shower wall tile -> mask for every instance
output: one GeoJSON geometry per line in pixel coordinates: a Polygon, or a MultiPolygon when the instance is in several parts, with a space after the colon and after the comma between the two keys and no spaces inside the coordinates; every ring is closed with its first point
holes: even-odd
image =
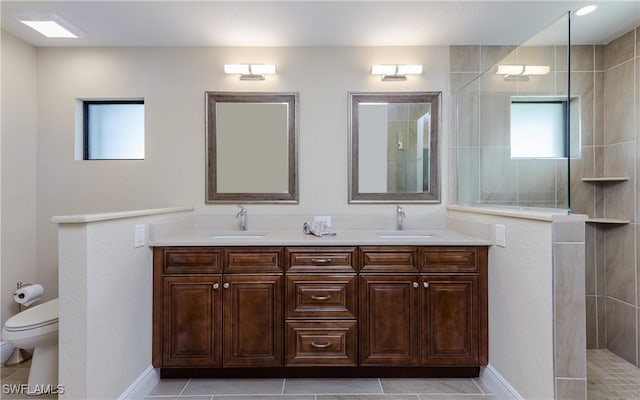
{"type": "MultiPolygon", "coordinates": [[[[636,268],[637,290],[637,298],[638,304],[635,305],[640,309],[640,254],[636,254],[636,268]]],[[[637,251],[640,250],[640,224],[635,224],[636,243],[636,247],[637,251]]],[[[640,336],[640,326],[638,329],[638,336],[640,336]]],[[[640,320],[638,322],[640,325],[640,320]]],[[[640,350],[640,346],[638,349],[640,350]]],[[[640,358],[638,361],[640,362],[640,358]]]]}
{"type": "Polygon", "coordinates": [[[457,167],[460,177],[464,177],[464,179],[459,181],[457,187],[458,199],[460,204],[472,204],[479,201],[480,165],[480,147],[459,147],[457,150],[457,167]]]}
{"type": "Polygon", "coordinates": [[[505,45],[506,46],[481,46],[481,61],[480,63],[481,71],[485,71],[491,67],[496,64],[507,64],[512,62],[515,56],[510,56],[514,51],[518,47],[505,45]]]}
{"type": "Polygon", "coordinates": [[[554,243],[554,262],[555,318],[555,354],[556,376],[571,378],[585,378],[586,364],[586,336],[582,333],[586,323],[585,318],[585,276],[584,265],[585,249],[584,243],[554,243]]]}
{"type": "MultiPolygon", "coordinates": [[[[588,296],[596,296],[596,227],[592,224],[586,224],[585,229],[585,294],[588,296]]],[[[595,315],[595,299],[592,300],[594,301],[593,307],[593,311],[595,315]]]]}
{"type": "MultiPolygon", "coordinates": [[[[599,296],[606,296],[606,266],[605,262],[606,250],[605,242],[606,228],[599,227],[598,225],[593,225],[596,227],[595,232],[595,249],[596,253],[595,257],[596,269],[595,268],[596,276],[596,294],[599,296]]],[[[604,303],[601,309],[604,310],[604,303]]]]}
{"type": "Polygon", "coordinates": [[[639,57],[640,55],[640,27],[638,27],[635,29],[636,37],[636,48],[635,53],[636,57],[639,57]]]}
{"type": "Polygon", "coordinates": [[[604,145],[604,123],[605,119],[604,114],[604,72],[594,72],[594,97],[593,120],[593,129],[594,145],[604,145]]]}
{"type": "Polygon", "coordinates": [[[635,257],[635,247],[636,243],[633,223],[607,230],[605,237],[606,255],[605,253],[606,273],[606,292],[607,296],[612,297],[630,304],[636,306],[636,289],[635,276],[637,267],[635,257]]]}
{"type": "Polygon", "coordinates": [[[555,167],[556,196],[556,204],[552,207],[557,208],[568,208],[568,190],[574,190],[574,184],[573,177],[571,182],[572,188],[567,187],[569,186],[567,166],[566,160],[558,159],[554,161],[555,167]]]}
{"type": "Polygon", "coordinates": [[[597,324],[597,313],[596,302],[597,304],[596,296],[591,296],[587,295],[586,298],[586,349],[598,349],[597,324]]]}
{"type": "Polygon", "coordinates": [[[389,103],[388,108],[388,121],[407,121],[409,118],[409,110],[408,103],[389,103]]]}
{"type": "Polygon", "coordinates": [[[604,55],[605,49],[605,45],[595,45],[594,48],[594,70],[597,71],[604,71],[605,69],[604,55]]]}
{"type": "Polygon", "coordinates": [[[605,188],[605,216],[611,218],[618,218],[633,221],[635,220],[634,185],[635,164],[636,150],[635,142],[629,142],[604,147],[605,168],[604,173],[605,176],[626,176],[630,177],[630,181],[608,184],[605,188]]]}
{"type": "Polygon", "coordinates": [[[635,31],[632,30],[614,40],[605,46],[604,56],[605,64],[605,69],[609,69],[633,58],[635,51],[635,31]]]}
{"type": "Polygon", "coordinates": [[[556,50],[555,46],[522,46],[517,50],[518,63],[522,64],[539,65],[547,65],[551,66],[552,71],[555,71],[556,59],[556,50]]]}
{"type": "Polygon", "coordinates": [[[480,72],[480,46],[449,46],[450,70],[452,72],[480,72]]]}
{"type": "Polygon", "coordinates": [[[604,110],[605,144],[612,144],[630,141],[635,137],[634,124],[634,103],[635,99],[634,92],[634,84],[629,84],[634,82],[634,62],[626,62],[606,71],[604,78],[604,110]]]}
{"type": "Polygon", "coordinates": [[[461,204],[456,185],[456,182],[459,178],[457,166],[457,147],[451,145],[448,149],[448,172],[450,177],[456,177],[453,179],[449,179],[447,183],[448,197],[450,204],[461,204]]]}
{"type": "Polygon", "coordinates": [[[509,120],[511,101],[511,96],[508,94],[489,93],[480,95],[480,104],[482,104],[482,108],[480,111],[480,144],[483,146],[510,146],[510,118],[509,120]]]}
{"type": "Polygon", "coordinates": [[[587,383],[586,379],[568,379],[556,378],[556,399],[565,400],[583,400],[587,398],[587,383]]]}
{"type": "Polygon", "coordinates": [[[481,173],[480,192],[480,200],[484,202],[493,203],[514,204],[517,200],[517,163],[510,159],[510,147],[482,147],[481,152],[480,169],[481,173]]]}
{"type": "MultiPolygon", "coordinates": [[[[583,182],[581,178],[593,176],[594,164],[594,147],[583,147],[581,158],[571,160],[571,208],[573,213],[580,214],[585,214],[590,216],[594,216],[594,204],[593,200],[594,190],[594,185],[589,183],[583,182]]],[[[562,168],[567,163],[559,163],[559,168],[562,168]]],[[[564,184],[561,180],[558,185],[564,184]]]]}
{"type": "MultiPolygon", "coordinates": [[[[594,45],[575,45],[571,47],[571,71],[594,71],[594,45]]],[[[566,60],[566,52],[563,52],[558,58],[564,57],[566,60]]]]}
{"type": "Polygon", "coordinates": [[[596,296],[597,304],[597,312],[598,334],[598,348],[607,348],[606,337],[606,296],[596,296]]]}
{"type": "Polygon", "coordinates": [[[607,345],[608,349],[621,357],[634,364],[637,363],[635,347],[637,343],[636,326],[637,308],[632,306],[608,297],[606,305],[607,345]]]}
{"type": "Polygon", "coordinates": [[[556,174],[555,160],[540,160],[517,160],[517,165],[518,177],[517,181],[518,185],[518,203],[524,206],[538,204],[546,204],[552,207],[555,205],[556,195],[556,184],[555,179],[549,179],[549,177],[554,177],[556,174]]]}
{"type": "MultiPolygon", "coordinates": [[[[460,99],[458,95],[454,96],[459,102],[459,104],[454,104],[452,112],[452,123],[450,126],[457,128],[451,131],[457,131],[457,142],[453,142],[460,146],[477,146],[479,142],[479,81],[475,80],[465,90],[465,96],[460,99]],[[456,120],[458,108],[466,111],[456,120]]],[[[451,81],[452,91],[455,92],[478,75],[474,74],[464,74],[451,74],[451,81]]]]}
{"type": "Polygon", "coordinates": [[[604,210],[605,200],[603,186],[599,185],[594,186],[594,196],[595,218],[603,218],[605,215],[605,208],[604,210]]]}
{"type": "Polygon", "coordinates": [[[595,146],[594,149],[594,176],[599,177],[604,176],[604,167],[605,163],[604,150],[604,146],[595,146]]]}
{"type": "MultiPolygon", "coordinates": [[[[594,101],[594,72],[575,72],[571,74],[571,96],[579,96],[580,106],[579,117],[580,115],[580,125],[581,143],[583,146],[594,145],[594,121],[593,117],[594,101]]],[[[566,94],[566,89],[561,92],[566,94]]]]}
{"type": "Polygon", "coordinates": [[[559,92],[555,89],[559,89],[566,93],[566,72],[563,79],[561,73],[557,74],[551,73],[547,75],[530,75],[528,81],[517,82],[517,94],[521,96],[534,95],[557,95],[559,92]]]}

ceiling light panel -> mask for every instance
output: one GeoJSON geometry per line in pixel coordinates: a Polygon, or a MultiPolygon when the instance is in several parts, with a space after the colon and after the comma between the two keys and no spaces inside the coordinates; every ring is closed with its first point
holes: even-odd
{"type": "Polygon", "coordinates": [[[48,38],[77,38],[82,36],[80,31],[69,24],[56,14],[26,14],[22,15],[17,15],[16,18],[21,22],[48,38]]]}

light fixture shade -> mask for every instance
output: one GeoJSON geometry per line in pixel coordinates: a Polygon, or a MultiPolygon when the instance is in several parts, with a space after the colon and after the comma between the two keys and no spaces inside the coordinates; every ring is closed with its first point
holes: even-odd
{"type": "Polygon", "coordinates": [[[521,75],[525,76],[532,75],[547,75],[550,71],[550,67],[545,65],[499,65],[495,74],[509,76],[521,75]]]}
{"type": "Polygon", "coordinates": [[[224,67],[224,72],[228,74],[250,74],[250,68],[249,64],[225,64],[224,67]]]}
{"type": "Polygon", "coordinates": [[[422,65],[398,65],[397,68],[397,74],[400,75],[417,75],[422,74],[422,65]]]}
{"type": "Polygon", "coordinates": [[[372,65],[371,68],[371,74],[374,75],[392,75],[396,74],[397,65],[372,65]]]}
{"type": "Polygon", "coordinates": [[[524,71],[524,66],[522,65],[498,65],[498,68],[496,74],[501,75],[519,75],[523,73],[524,71]]]}
{"type": "Polygon", "coordinates": [[[266,74],[276,74],[276,65],[270,64],[225,64],[224,69],[225,73],[230,74],[240,74],[240,80],[264,80],[266,74]]]}
{"type": "Polygon", "coordinates": [[[251,74],[276,74],[276,65],[270,64],[251,64],[250,67],[251,74]]]}
{"type": "Polygon", "coordinates": [[[524,70],[523,74],[526,75],[547,75],[550,71],[550,67],[548,66],[524,66],[524,70]]]}

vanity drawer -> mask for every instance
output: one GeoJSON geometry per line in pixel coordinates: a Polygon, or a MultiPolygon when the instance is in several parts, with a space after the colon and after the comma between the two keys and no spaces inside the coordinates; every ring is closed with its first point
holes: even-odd
{"type": "Polygon", "coordinates": [[[287,333],[286,337],[287,343],[287,365],[326,366],[356,366],[357,358],[357,326],[355,321],[305,321],[303,322],[287,322],[287,333]]]}
{"type": "Polygon", "coordinates": [[[288,272],[355,272],[356,260],[356,247],[315,247],[311,248],[303,247],[298,248],[287,248],[285,253],[286,261],[286,268],[288,272]]]}
{"type": "Polygon", "coordinates": [[[356,274],[312,275],[306,274],[304,275],[287,275],[287,281],[286,318],[357,318],[357,295],[356,274]]]}
{"type": "Polygon", "coordinates": [[[283,248],[260,248],[253,247],[249,248],[225,248],[225,264],[224,273],[277,273],[282,272],[283,248]]]}
{"type": "Polygon", "coordinates": [[[218,273],[222,272],[222,251],[218,249],[195,248],[181,247],[179,248],[165,248],[163,251],[164,265],[163,272],[166,274],[180,274],[203,273],[218,273]]]}
{"type": "Polygon", "coordinates": [[[361,261],[360,272],[418,272],[416,260],[417,251],[415,247],[409,246],[399,246],[387,247],[378,246],[374,247],[360,247],[360,259],[361,261]]]}
{"type": "Polygon", "coordinates": [[[445,272],[449,273],[456,272],[478,272],[478,249],[474,247],[427,247],[421,249],[421,270],[431,272],[445,272]]]}

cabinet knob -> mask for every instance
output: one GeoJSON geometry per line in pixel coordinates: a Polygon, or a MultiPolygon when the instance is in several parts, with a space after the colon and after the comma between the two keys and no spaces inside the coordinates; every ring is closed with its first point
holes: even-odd
{"type": "Polygon", "coordinates": [[[227,289],[229,288],[230,284],[227,282],[226,281],[223,285],[224,288],[227,289]]]}
{"type": "Polygon", "coordinates": [[[414,288],[418,288],[419,286],[420,285],[416,282],[413,282],[413,286],[414,288]]]}
{"type": "Polygon", "coordinates": [[[427,281],[423,282],[423,284],[424,288],[428,288],[429,287],[429,283],[427,281]]]}
{"type": "Polygon", "coordinates": [[[219,284],[218,283],[214,283],[213,288],[215,290],[217,290],[219,288],[219,284]]]}

